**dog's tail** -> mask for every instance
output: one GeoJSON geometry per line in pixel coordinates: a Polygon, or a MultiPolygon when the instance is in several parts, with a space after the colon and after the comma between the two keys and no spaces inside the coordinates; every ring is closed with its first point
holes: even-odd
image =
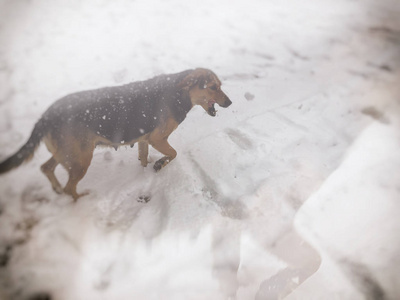
{"type": "Polygon", "coordinates": [[[36,150],[45,134],[43,121],[41,118],[36,124],[28,141],[13,155],[4,161],[0,163],[0,174],[10,171],[10,170],[19,166],[24,162],[32,159],[35,150],[36,150]]]}

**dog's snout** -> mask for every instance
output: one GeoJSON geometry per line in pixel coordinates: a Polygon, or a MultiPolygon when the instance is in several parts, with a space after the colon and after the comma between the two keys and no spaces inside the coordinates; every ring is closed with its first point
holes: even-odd
{"type": "Polygon", "coordinates": [[[229,107],[232,103],[232,101],[228,98],[226,97],[225,101],[221,106],[225,108],[229,107]]]}

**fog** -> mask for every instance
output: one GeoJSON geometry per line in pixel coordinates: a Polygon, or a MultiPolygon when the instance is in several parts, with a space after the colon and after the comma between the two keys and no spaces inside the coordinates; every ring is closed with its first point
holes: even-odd
{"type": "MultiPolygon", "coordinates": [[[[16,152],[28,139],[35,123],[54,101],[74,92],[120,85],[199,67],[212,69],[222,81],[222,89],[234,103],[226,109],[216,106],[217,116],[212,118],[200,107],[194,107],[168,140],[179,156],[156,174],[152,165],[163,156],[151,147],[148,168],[143,168],[137,159],[138,147],[97,148],[87,174],[78,186],[78,192],[90,192],[75,203],[69,195],[57,195],[39,168],[51,155],[42,143],[31,161],[0,176],[0,299],[239,299],[400,299],[400,222],[398,217],[400,192],[400,104],[399,100],[400,50],[400,4],[396,0],[374,1],[363,0],[281,1],[276,0],[222,1],[140,0],[92,1],[2,0],[0,6],[0,161],[16,152]]],[[[55,172],[63,186],[67,180],[67,173],[59,166],[55,172]]]]}

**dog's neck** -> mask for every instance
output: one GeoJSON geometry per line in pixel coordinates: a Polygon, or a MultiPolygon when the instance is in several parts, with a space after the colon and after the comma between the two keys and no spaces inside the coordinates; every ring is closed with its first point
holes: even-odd
{"type": "Polygon", "coordinates": [[[176,96],[172,101],[172,104],[170,108],[173,116],[175,120],[179,123],[180,123],[185,119],[187,114],[191,109],[193,105],[190,99],[190,96],[188,91],[184,89],[182,89],[176,96]]]}

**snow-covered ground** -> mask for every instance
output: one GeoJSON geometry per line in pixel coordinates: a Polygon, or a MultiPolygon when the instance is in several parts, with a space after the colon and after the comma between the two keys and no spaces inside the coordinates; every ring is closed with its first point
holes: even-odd
{"type": "MultiPolygon", "coordinates": [[[[234,103],[228,109],[219,109],[217,118],[211,118],[200,108],[195,108],[169,139],[179,156],[157,175],[151,167],[142,168],[137,160],[137,149],[97,149],[88,173],[78,186],[78,191],[90,190],[90,194],[74,204],[69,197],[56,195],[38,168],[50,155],[42,144],[32,161],[0,177],[0,299],[258,299],[400,299],[400,99],[400,2],[395,0],[315,0],[293,1],[270,0],[136,1],[2,0],[0,7],[0,159],[13,153],[26,141],[34,124],[53,101],[71,92],[141,80],[163,73],[171,73],[197,67],[211,68],[222,80],[224,89],[234,103]],[[148,202],[142,201],[139,196],[147,196],[148,202]]],[[[55,173],[65,182],[67,174],[60,167],[55,173]]],[[[155,161],[162,155],[151,149],[150,160],[155,161]]]]}

